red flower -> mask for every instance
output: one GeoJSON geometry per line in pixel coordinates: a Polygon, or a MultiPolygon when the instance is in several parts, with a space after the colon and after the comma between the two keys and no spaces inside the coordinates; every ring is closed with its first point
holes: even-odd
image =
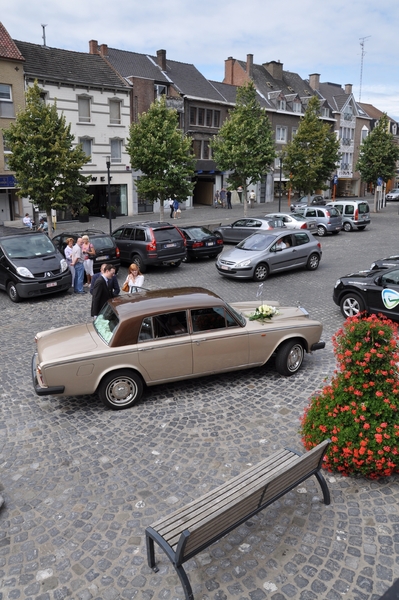
{"type": "Polygon", "coordinates": [[[378,433],[374,436],[375,438],[378,443],[382,443],[383,439],[382,435],[378,433]]]}

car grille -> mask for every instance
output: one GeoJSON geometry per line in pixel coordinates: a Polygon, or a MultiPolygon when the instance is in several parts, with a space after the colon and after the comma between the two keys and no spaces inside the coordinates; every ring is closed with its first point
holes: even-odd
{"type": "Polygon", "coordinates": [[[229,265],[227,266],[232,266],[236,264],[234,261],[228,261],[224,259],[220,259],[219,262],[220,264],[229,265]]]}
{"type": "Polygon", "coordinates": [[[37,278],[49,279],[50,278],[58,275],[61,274],[61,269],[59,268],[60,269],[51,270],[40,273],[36,273],[34,276],[37,278]]]}

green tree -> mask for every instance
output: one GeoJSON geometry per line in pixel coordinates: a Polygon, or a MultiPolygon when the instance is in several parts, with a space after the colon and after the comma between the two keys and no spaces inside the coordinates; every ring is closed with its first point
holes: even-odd
{"type": "Polygon", "coordinates": [[[151,201],[160,200],[160,219],[164,219],[164,201],[170,199],[184,200],[192,193],[194,185],[191,180],[194,175],[195,161],[191,148],[191,138],[184,135],[178,127],[177,114],[175,110],[167,108],[165,97],[154,102],[146,113],[142,113],[139,117],[138,123],[132,123],[126,148],[130,156],[132,169],[141,171],[143,175],[135,181],[138,195],[151,201]]]}
{"type": "Polygon", "coordinates": [[[326,189],[326,181],[330,179],[340,155],[339,150],[339,142],[328,124],[322,122],[319,117],[320,105],[319,99],[315,96],[310,99],[304,115],[300,121],[297,133],[293,140],[288,144],[283,155],[283,166],[285,174],[290,177],[293,188],[303,192],[309,196],[315,189],[326,189]]]}
{"type": "MultiPolygon", "coordinates": [[[[389,119],[385,113],[380,119],[376,126],[364,140],[360,148],[360,155],[355,169],[360,172],[362,180],[367,183],[376,185],[378,178],[381,177],[385,183],[394,176],[396,169],[396,163],[399,159],[399,147],[395,144],[393,136],[389,131],[389,119]]],[[[374,211],[377,212],[377,194],[375,194],[374,203],[374,211]]]]}
{"type": "Polygon", "coordinates": [[[89,178],[82,175],[81,169],[89,160],[80,145],[73,146],[74,138],[64,116],[58,114],[56,104],[48,105],[43,102],[39,85],[36,81],[26,92],[26,107],[18,113],[15,122],[2,134],[12,153],[9,159],[9,166],[15,173],[20,196],[29,197],[31,203],[38,206],[39,210],[46,211],[50,237],[52,233],[51,209],[60,209],[68,206],[79,207],[91,200],[86,188],[89,178]]]}
{"type": "Polygon", "coordinates": [[[244,215],[247,215],[247,186],[258,182],[268,171],[272,162],[276,156],[270,124],[267,114],[260,106],[257,100],[257,93],[254,83],[250,82],[237,89],[236,105],[211,143],[214,159],[220,170],[232,172],[229,176],[229,187],[242,187],[244,191],[243,195],[244,215]]]}

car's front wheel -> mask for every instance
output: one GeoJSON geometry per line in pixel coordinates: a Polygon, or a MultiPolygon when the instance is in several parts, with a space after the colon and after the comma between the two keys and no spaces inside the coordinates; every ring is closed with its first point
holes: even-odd
{"type": "Polygon", "coordinates": [[[358,295],[354,294],[347,294],[341,299],[340,304],[340,308],[342,313],[345,318],[352,317],[365,310],[365,305],[362,299],[358,295]]]}
{"type": "Polygon", "coordinates": [[[137,403],[141,398],[143,391],[143,382],[140,376],[133,371],[125,369],[112,372],[105,376],[102,380],[98,389],[99,397],[105,406],[114,410],[119,410],[129,408],[137,403]]]}
{"type": "Polygon", "coordinates": [[[307,269],[311,271],[315,270],[319,267],[320,259],[319,255],[315,253],[314,253],[309,256],[306,267],[307,267],[307,269]]]}
{"type": "Polygon", "coordinates": [[[255,268],[253,276],[254,281],[265,281],[269,274],[269,267],[264,263],[259,263],[255,268]]]}
{"type": "Polygon", "coordinates": [[[300,368],[303,362],[304,354],[304,349],[301,343],[298,341],[287,340],[278,349],[276,357],[276,369],[278,373],[284,376],[290,376],[296,373],[300,368]]]}
{"type": "Polygon", "coordinates": [[[346,222],[343,224],[343,228],[345,232],[349,232],[353,230],[352,226],[350,222],[346,222]]]}
{"type": "Polygon", "coordinates": [[[16,286],[13,282],[9,282],[7,286],[7,293],[9,297],[12,302],[17,303],[20,301],[20,297],[17,290],[16,286]]]}

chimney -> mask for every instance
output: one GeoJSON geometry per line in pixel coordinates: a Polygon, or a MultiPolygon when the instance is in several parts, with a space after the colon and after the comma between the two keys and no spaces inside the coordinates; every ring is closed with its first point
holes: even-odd
{"type": "Polygon", "coordinates": [[[108,56],[108,48],[107,44],[101,44],[100,48],[99,46],[99,51],[101,55],[101,56],[106,57],[108,56]]]}
{"type": "Polygon", "coordinates": [[[166,71],[166,50],[162,49],[158,50],[157,51],[157,63],[160,68],[162,71],[166,71]]]}
{"type": "Polygon", "coordinates": [[[284,64],[279,61],[272,61],[268,63],[264,63],[263,66],[270,74],[274,79],[278,80],[282,80],[283,72],[283,65],[284,64]]]}
{"type": "Polygon", "coordinates": [[[234,58],[230,56],[225,61],[225,74],[223,82],[224,83],[233,85],[234,83],[234,63],[235,59],[234,58]]]}
{"type": "Polygon", "coordinates": [[[96,40],[90,40],[89,43],[89,53],[92,54],[98,54],[98,41],[96,40]]]}
{"type": "Polygon", "coordinates": [[[352,84],[345,84],[345,94],[349,95],[352,94],[352,84]]]}
{"type": "Polygon", "coordinates": [[[317,91],[319,90],[320,78],[320,74],[315,73],[309,75],[309,84],[311,88],[315,91],[317,91]]]}
{"type": "Polygon", "coordinates": [[[253,54],[247,54],[246,68],[246,72],[248,76],[248,77],[252,79],[253,75],[253,54]]]}

